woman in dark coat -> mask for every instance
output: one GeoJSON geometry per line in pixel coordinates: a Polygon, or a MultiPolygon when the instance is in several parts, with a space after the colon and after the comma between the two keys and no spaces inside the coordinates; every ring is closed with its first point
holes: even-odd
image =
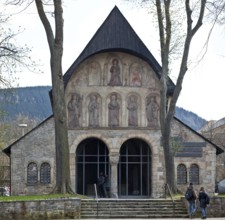
{"type": "Polygon", "coordinates": [[[204,189],[204,187],[201,187],[199,193],[198,197],[200,204],[200,206],[202,214],[202,219],[206,219],[206,210],[208,202],[207,203],[208,199],[208,196],[204,189]]]}

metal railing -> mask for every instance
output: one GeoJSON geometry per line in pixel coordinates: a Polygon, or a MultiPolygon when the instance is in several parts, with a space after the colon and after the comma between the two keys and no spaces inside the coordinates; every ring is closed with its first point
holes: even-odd
{"type": "Polygon", "coordinates": [[[96,206],[97,210],[96,212],[97,212],[96,216],[97,214],[96,218],[98,218],[98,195],[96,183],[95,185],[94,183],[95,195],[96,200],[97,204],[97,208],[96,206]]]}

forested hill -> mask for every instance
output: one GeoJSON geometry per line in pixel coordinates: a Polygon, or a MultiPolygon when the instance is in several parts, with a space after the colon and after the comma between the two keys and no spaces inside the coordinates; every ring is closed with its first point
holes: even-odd
{"type": "MultiPolygon", "coordinates": [[[[52,88],[49,86],[40,86],[36,87],[29,87],[13,89],[0,89],[0,111],[5,111],[4,117],[0,117],[0,121],[10,121],[15,120],[18,115],[29,117],[30,119],[34,119],[38,121],[42,121],[52,114],[51,104],[50,103],[49,92],[52,88]]],[[[189,126],[195,130],[199,130],[206,122],[205,120],[194,113],[186,110],[182,108],[176,107],[176,117],[189,126]]]]}
{"type": "Polygon", "coordinates": [[[37,87],[30,87],[11,89],[1,89],[0,92],[0,111],[4,111],[4,117],[1,117],[1,120],[12,121],[10,120],[15,120],[18,115],[26,116],[30,118],[30,119],[34,119],[38,121],[41,121],[45,119],[52,114],[51,104],[50,103],[49,92],[52,88],[49,86],[39,86],[37,87]]]}
{"type": "Polygon", "coordinates": [[[175,116],[184,123],[193,129],[197,131],[200,130],[207,121],[196,114],[190,111],[188,111],[182,108],[178,107],[176,107],[175,116]]]}

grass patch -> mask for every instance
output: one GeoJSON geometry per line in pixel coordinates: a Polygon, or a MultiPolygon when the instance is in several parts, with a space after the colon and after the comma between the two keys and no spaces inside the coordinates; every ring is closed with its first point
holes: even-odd
{"type": "Polygon", "coordinates": [[[86,198],[88,197],[82,195],[76,194],[48,194],[44,195],[34,195],[26,196],[28,195],[20,196],[0,196],[0,202],[3,201],[23,201],[40,200],[54,199],[67,198],[77,198],[81,199],[86,198]]]}

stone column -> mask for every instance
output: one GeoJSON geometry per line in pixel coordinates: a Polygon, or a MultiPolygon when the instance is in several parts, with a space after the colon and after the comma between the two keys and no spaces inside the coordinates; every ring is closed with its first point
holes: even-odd
{"type": "Polygon", "coordinates": [[[114,198],[118,198],[118,187],[117,182],[118,184],[118,178],[117,167],[119,159],[119,153],[112,153],[111,152],[109,160],[110,158],[111,172],[111,197],[114,198]]]}

